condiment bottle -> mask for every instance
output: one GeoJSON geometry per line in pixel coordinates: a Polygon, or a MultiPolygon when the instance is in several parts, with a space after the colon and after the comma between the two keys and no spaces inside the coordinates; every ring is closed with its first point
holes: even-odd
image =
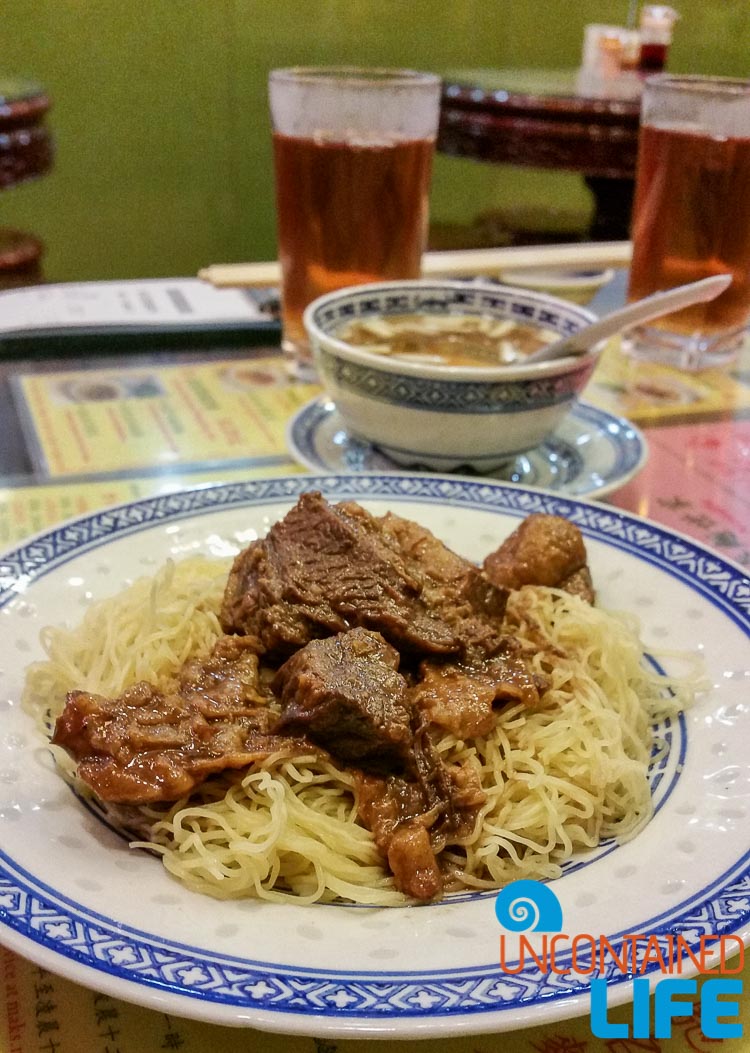
{"type": "Polygon", "coordinates": [[[638,71],[643,75],[660,72],[665,68],[668,52],[672,41],[674,24],[680,15],[671,7],[663,5],[645,5],[642,10],[639,22],[641,44],[638,71]]]}

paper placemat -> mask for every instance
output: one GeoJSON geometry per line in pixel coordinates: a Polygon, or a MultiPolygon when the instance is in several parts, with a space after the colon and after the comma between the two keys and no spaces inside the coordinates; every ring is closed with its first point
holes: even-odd
{"type": "Polygon", "coordinates": [[[70,518],[86,514],[98,509],[161,494],[171,493],[208,483],[215,484],[252,478],[300,473],[305,470],[293,461],[280,458],[276,463],[265,465],[231,467],[174,474],[124,478],[99,481],[48,483],[30,486],[0,487],[0,548],[6,548],[36,533],[70,518]]]}
{"type": "Polygon", "coordinates": [[[731,370],[714,369],[693,373],[647,362],[637,361],[620,352],[619,340],[613,340],[605,350],[585,391],[585,398],[601,408],[642,425],[709,419],[750,410],[750,347],[746,346],[738,364],[731,370]]]}
{"type": "MultiPolygon", "coordinates": [[[[277,464],[286,459],[285,428],[289,418],[321,389],[315,385],[289,382],[279,354],[199,363],[27,373],[13,378],[12,382],[28,448],[37,474],[51,478],[208,466],[277,464]]],[[[711,420],[750,412],[750,350],[732,372],[716,370],[693,374],[632,360],[621,353],[616,341],[607,348],[585,392],[586,399],[603,409],[643,425],[711,420]]]]}

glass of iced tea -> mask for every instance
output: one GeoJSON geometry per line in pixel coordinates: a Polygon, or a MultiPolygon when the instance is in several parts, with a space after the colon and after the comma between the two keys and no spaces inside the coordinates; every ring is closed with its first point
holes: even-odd
{"type": "Polygon", "coordinates": [[[628,296],[632,300],[717,273],[733,273],[733,284],[715,300],[681,310],[631,332],[623,345],[634,356],[694,370],[732,362],[741,346],[750,317],[750,81],[710,77],[659,75],[646,80],[642,104],[640,140],[632,230],[633,250],[628,296]]]}
{"type": "Polygon", "coordinates": [[[414,71],[346,68],[291,68],[270,72],[269,95],[273,131],[279,256],[282,272],[282,347],[293,375],[313,377],[311,352],[302,323],[303,309],[318,296],[346,286],[382,280],[418,278],[427,234],[429,182],[439,115],[440,81],[436,75],[414,71]]]}

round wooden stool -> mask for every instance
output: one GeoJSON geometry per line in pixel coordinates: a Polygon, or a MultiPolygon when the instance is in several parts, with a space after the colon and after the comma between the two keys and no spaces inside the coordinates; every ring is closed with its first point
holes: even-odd
{"type": "MultiPolygon", "coordinates": [[[[50,107],[50,100],[45,91],[36,83],[17,79],[0,77],[0,190],[6,190],[45,173],[52,167],[53,149],[51,136],[43,121],[50,107]]],[[[31,284],[41,281],[42,242],[34,236],[14,229],[0,228],[0,287],[31,284]]]]}

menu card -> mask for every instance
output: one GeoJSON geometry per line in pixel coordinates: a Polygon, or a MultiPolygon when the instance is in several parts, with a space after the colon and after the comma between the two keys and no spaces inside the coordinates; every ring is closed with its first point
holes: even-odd
{"type": "Polygon", "coordinates": [[[267,327],[274,321],[269,305],[272,295],[269,290],[243,289],[218,289],[196,278],[171,278],[50,284],[0,292],[0,340],[5,337],[18,338],[109,331],[148,332],[243,329],[256,326],[267,327]]]}
{"type": "Polygon", "coordinates": [[[288,460],[284,433],[289,418],[320,389],[310,384],[290,383],[279,355],[188,364],[33,373],[14,377],[14,391],[36,472],[55,478],[76,475],[97,475],[134,470],[240,463],[247,465],[279,464],[288,460]]]}

